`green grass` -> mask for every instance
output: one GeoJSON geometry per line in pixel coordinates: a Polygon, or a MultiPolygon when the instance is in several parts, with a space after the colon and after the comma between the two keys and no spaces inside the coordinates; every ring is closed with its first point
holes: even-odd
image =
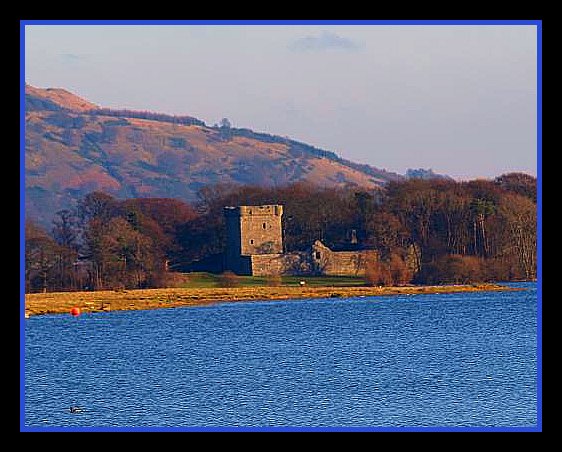
{"type": "MultiPolygon", "coordinates": [[[[305,281],[307,287],[338,287],[361,286],[365,285],[364,279],[360,277],[338,276],[282,276],[281,281],[281,286],[299,286],[301,281],[305,281]]],[[[185,273],[184,275],[188,281],[181,287],[192,288],[210,288],[221,287],[220,276],[214,274],[201,272],[185,273]]],[[[268,278],[259,276],[238,276],[238,287],[243,287],[268,286],[268,278]]]]}

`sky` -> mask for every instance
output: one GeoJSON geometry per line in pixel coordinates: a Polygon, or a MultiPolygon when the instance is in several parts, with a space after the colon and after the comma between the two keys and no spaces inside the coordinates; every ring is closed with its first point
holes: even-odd
{"type": "Polygon", "coordinates": [[[25,81],[38,88],[65,88],[103,107],[145,110],[197,117],[211,126],[226,117],[235,126],[283,136],[334,152],[344,158],[402,174],[409,168],[428,168],[459,180],[496,177],[515,170],[537,175],[537,34],[535,25],[194,25],[25,25],[25,81]]]}

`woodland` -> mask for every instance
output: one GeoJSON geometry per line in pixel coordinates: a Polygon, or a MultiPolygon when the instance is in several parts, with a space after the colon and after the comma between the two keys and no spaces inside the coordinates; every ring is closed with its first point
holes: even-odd
{"type": "Polygon", "coordinates": [[[496,178],[465,181],[415,178],[388,182],[383,188],[366,191],[356,186],[324,187],[305,182],[276,187],[224,184],[206,185],[199,190],[197,202],[192,203],[170,198],[142,198],[118,199],[107,193],[94,191],[81,198],[74,208],[58,211],[49,230],[28,218],[25,224],[25,292],[38,292],[168,287],[173,279],[173,274],[182,271],[191,264],[222,253],[226,241],[223,213],[224,206],[274,204],[284,205],[283,237],[285,252],[306,251],[316,239],[333,249],[362,248],[376,250],[378,259],[365,275],[365,285],[440,284],[532,280],[537,278],[537,179],[524,173],[507,173],[496,178]],[[405,264],[413,254],[416,265],[407,272],[405,264]]]}

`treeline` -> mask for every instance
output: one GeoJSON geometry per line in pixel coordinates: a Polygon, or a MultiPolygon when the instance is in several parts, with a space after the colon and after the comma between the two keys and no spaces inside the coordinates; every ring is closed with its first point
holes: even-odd
{"type": "Polygon", "coordinates": [[[342,158],[334,152],[321,149],[308,144],[287,138],[262,132],[256,132],[250,129],[230,127],[230,122],[227,128],[224,124],[214,126],[213,128],[221,131],[221,136],[229,138],[236,136],[245,137],[258,140],[262,142],[284,144],[289,146],[289,153],[295,157],[309,156],[329,159],[343,165],[374,177],[386,180],[401,180],[400,175],[381,169],[375,168],[367,164],[361,164],[342,158]]]}
{"type": "Polygon", "coordinates": [[[118,200],[105,193],[94,192],[85,196],[78,204],[76,209],[59,211],[53,221],[53,227],[50,234],[28,220],[25,226],[25,278],[26,292],[76,290],[100,290],[104,289],[162,287],[168,284],[168,261],[176,259],[180,250],[176,239],[179,227],[197,216],[193,208],[184,202],[172,199],[157,198],[118,200]]]}
{"type": "Polygon", "coordinates": [[[157,113],[149,111],[142,111],[122,109],[99,108],[97,109],[90,110],[86,113],[93,115],[104,116],[109,116],[121,118],[133,118],[151,120],[183,125],[192,125],[205,126],[204,121],[188,116],[178,116],[161,113],[157,113]]]}
{"type": "Polygon", "coordinates": [[[463,182],[441,179],[394,181],[387,184],[384,190],[369,192],[359,191],[355,188],[321,188],[303,182],[280,188],[214,186],[201,190],[201,216],[185,225],[183,237],[203,246],[189,247],[185,242],[183,247],[187,261],[203,258],[211,254],[221,252],[225,242],[222,208],[227,205],[280,203],[284,205],[283,227],[285,252],[306,250],[317,238],[333,249],[350,249],[352,235],[357,239],[358,247],[376,249],[383,265],[399,259],[410,260],[414,253],[415,269],[409,281],[402,281],[428,284],[490,280],[528,280],[536,278],[536,178],[522,173],[510,173],[491,180],[478,180],[463,182]]]}
{"type": "Polygon", "coordinates": [[[183,270],[193,263],[222,253],[226,240],[223,206],[270,204],[284,204],[283,228],[285,252],[308,250],[317,238],[333,249],[367,248],[376,250],[379,260],[368,273],[368,281],[379,284],[413,283],[428,284],[508,280],[531,280],[536,278],[536,178],[522,173],[510,173],[491,180],[455,181],[439,179],[415,179],[387,183],[384,189],[368,192],[353,188],[325,188],[302,182],[282,187],[271,188],[218,184],[200,189],[198,202],[193,206],[178,200],[166,199],[140,199],[118,200],[104,193],[95,192],[84,197],[73,211],[65,210],[58,213],[49,233],[30,223],[26,225],[26,291],[157,287],[169,284],[170,270],[183,270]],[[406,261],[415,263],[406,271],[404,265],[406,261]]]}

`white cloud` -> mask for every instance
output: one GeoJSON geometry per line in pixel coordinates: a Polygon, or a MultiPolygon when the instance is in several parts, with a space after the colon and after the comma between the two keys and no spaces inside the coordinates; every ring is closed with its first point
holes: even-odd
{"type": "Polygon", "coordinates": [[[358,42],[331,32],[324,31],[320,35],[314,36],[309,35],[298,39],[289,44],[289,49],[296,51],[322,51],[334,49],[350,51],[354,51],[362,49],[364,47],[363,43],[358,42]]]}

